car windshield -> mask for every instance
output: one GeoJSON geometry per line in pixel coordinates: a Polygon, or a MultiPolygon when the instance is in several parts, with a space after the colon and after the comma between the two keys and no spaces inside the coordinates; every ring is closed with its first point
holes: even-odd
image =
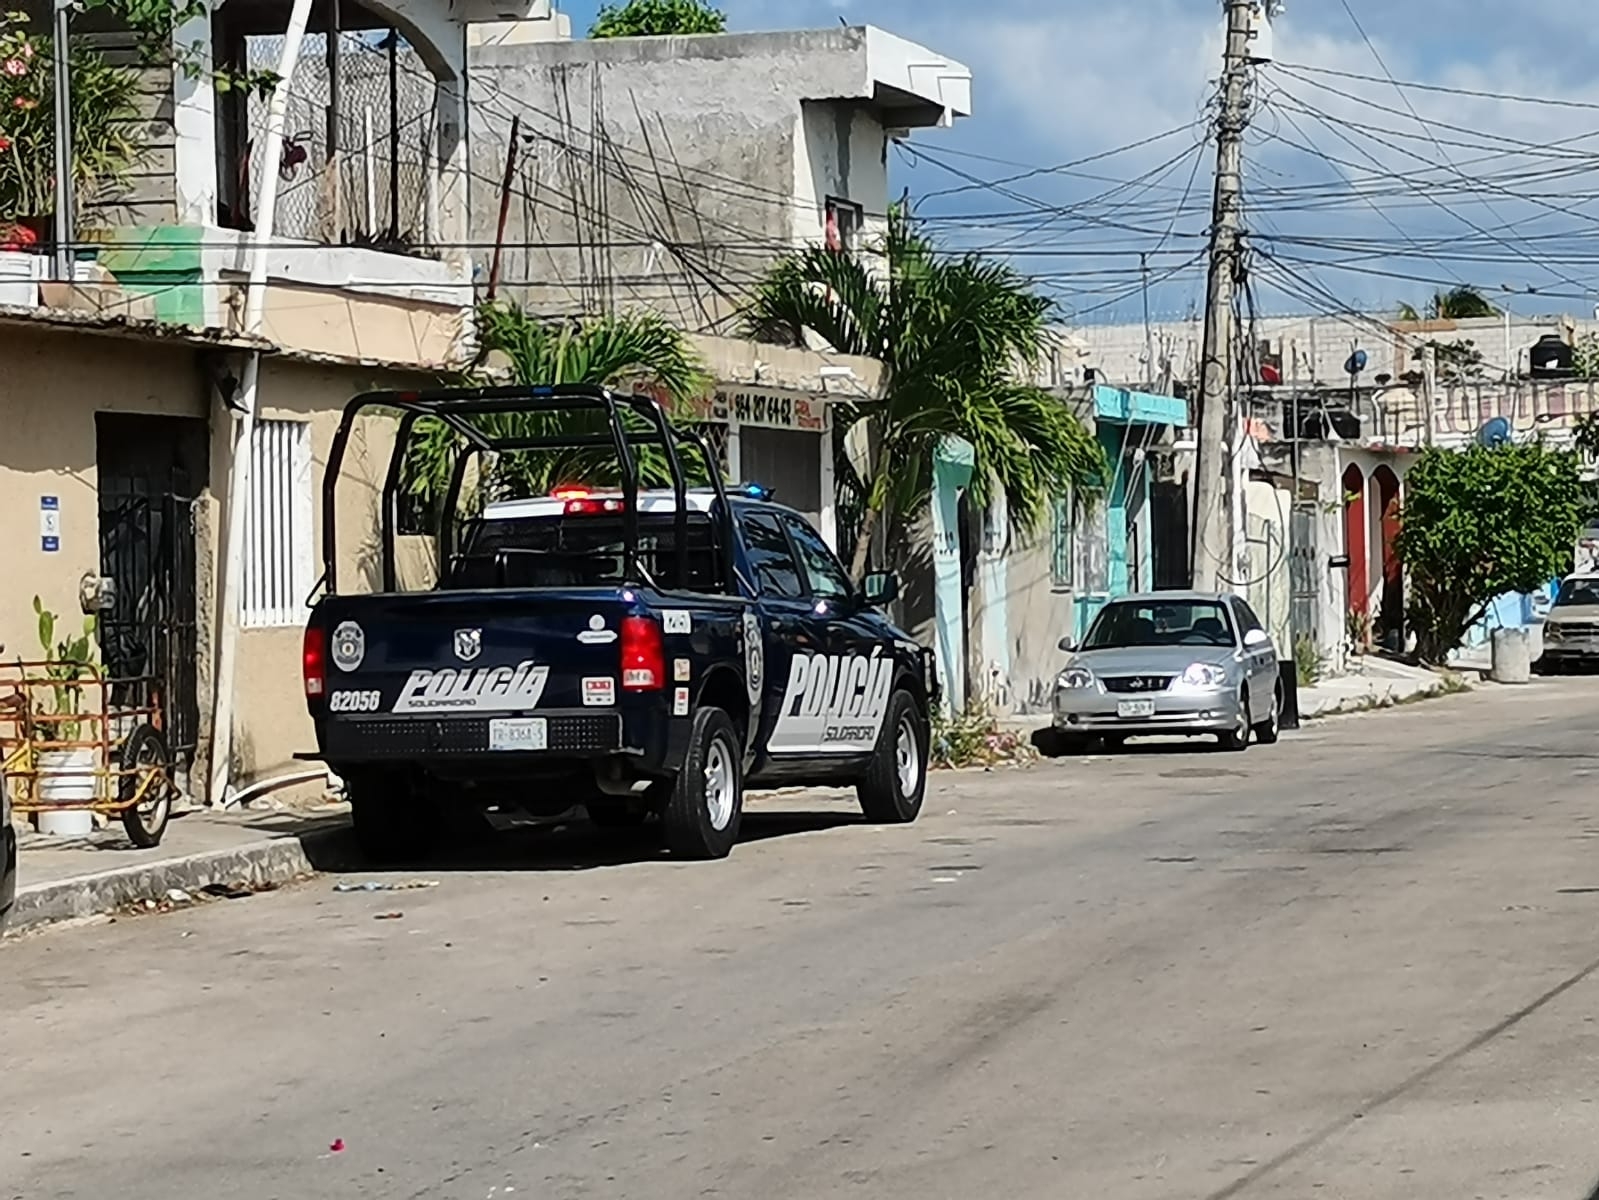
{"type": "Polygon", "coordinates": [[[1082,647],[1087,650],[1172,646],[1230,647],[1234,644],[1231,623],[1222,604],[1212,601],[1174,601],[1170,602],[1119,602],[1110,604],[1099,613],[1082,647]]]}
{"type": "Polygon", "coordinates": [[[1555,607],[1599,606],[1599,578],[1580,578],[1566,580],[1561,587],[1555,603],[1555,607]]]}

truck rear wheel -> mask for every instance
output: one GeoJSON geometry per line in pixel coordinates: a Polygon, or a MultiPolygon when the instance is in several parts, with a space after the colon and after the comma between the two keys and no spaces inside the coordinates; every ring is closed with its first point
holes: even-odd
{"type": "Polygon", "coordinates": [[[373,864],[393,864],[419,861],[426,857],[434,841],[432,814],[425,797],[415,782],[404,775],[384,773],[345,776],[347,794],[351,804],[354,835],[361,854],[373,864]]]}
{"type": "Polygon", "coordinates": [[[687,753],[662,812],[664,839],[668,849],[676,857],[706,860],[726,857],[737,842],[742,815],[743,787],[742,758],[736,728],[725,710],[706,706],[695,713],[687,753]]]}
{"type": "Polygon", "coordinates": [[[904,691],[896,691],[891,698],[871,766],[857,787],[859,803],[868,821],[879,824],[901,824],[913,822],[919,814],[924,798],[929,755],[929,737],[927,723],[912,695],[904,691]]]}

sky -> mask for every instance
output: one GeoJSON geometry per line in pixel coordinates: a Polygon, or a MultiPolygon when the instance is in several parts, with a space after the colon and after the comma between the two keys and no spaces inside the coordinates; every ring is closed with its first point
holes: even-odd
{"type": "MultiPolygon", "coordinates": [[[[1392,311],[1403,301],[1421,308],[1439,288],[1472,285],[1518,313],[1565,311],[1590,317],[1599,303],[1599,249],[1587,249],[1599,212],[1599,27],[1574,18],[1569,0],[1441,0],[1395,5],[1385,0],[1288,0],[1275,28],[1275,64],[1260,71],[1245,155],[1254,301],[1262,312],[1392,311]]],[[[1204,142],[1221,61],[1221,0],[1143,0],[1138,5],[1062,0],[720,0],[734,31],[874,23],[966,64],[974,74],[974,114],[951,130],[920,131],[891,158],[892,192],[908,188],[927,227],[948,245],[1009,255],[1058,299],[1065,314],[1084,321],[1139,320],[1143,299],[1138,252],[1148,254],[1151,304],[1157,319],[1181,318],[1200,303],[1214,153],[1204,142]],[[1034,174],[997,189],[992,183],[1026,170],[1034,174]]],[[[593,18],[597,0],[557,0],[581,36],[593,18]]]]}

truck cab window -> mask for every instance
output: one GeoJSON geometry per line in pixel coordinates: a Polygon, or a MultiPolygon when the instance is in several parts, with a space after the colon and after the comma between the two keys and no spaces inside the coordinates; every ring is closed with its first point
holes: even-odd
{"type": "Polygon", "coordinates": [[[845,599],[853,593],[847,573],[823,540],[810,526],[797,519],[789,518],[786,522],[790,536],[798,552],[809,586],[809,595],[819,600],[845,599]]]}
{"type": "Polygon", "coordinates": [[[796,599],[804,595],[800,575],[787,538],[775,518],[766,513],[748,513],[741,520],[746,545],[762,595],[777,598],[796,599]]]}

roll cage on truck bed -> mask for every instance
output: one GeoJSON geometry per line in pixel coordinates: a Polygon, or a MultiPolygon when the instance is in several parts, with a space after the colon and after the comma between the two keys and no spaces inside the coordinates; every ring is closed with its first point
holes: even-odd
{"type": "Polygon", "coordinates": [[[673,426],[655,399],[584,385],[367,393],[349,402],[332,445],[323,485],[323,577],[304,635],[304,681],[321,760],[345,779],[358,838],[371,857],[418,857],[434,844],[441,817],[476,810],[497,824],[561,817],[581,806],[598,825],[625,826],[658,819],[666,846],[683,857],[722,857],[737,843],[745,782],[854,784],[869,820],[914,821],[922,803],[936,683],[931,656],[877,611],[898,593],[892,574],[872,575],[857,588],[811,525],[755,486],[730,492],[702,438],[673,426]],[[398,418],[379,501],[378,592],[339,593],[337,490],[353,431],[364,414],[398,418]],[[397,546],[406,454],[424,419],[454,434],[456,454],[442,498],[434,588],[400,591],[397,546]],[[562,483],[547,496],[491,501],[464,522],[458,517],[471,465],[487,456],[545,453],[616,480],[601,491],[581,479],[562,483]],[[691,452],[709,483],[690,488],[683,460],[691,452]],[[645,461],[669,486],[643,487],[645,461]]]}

